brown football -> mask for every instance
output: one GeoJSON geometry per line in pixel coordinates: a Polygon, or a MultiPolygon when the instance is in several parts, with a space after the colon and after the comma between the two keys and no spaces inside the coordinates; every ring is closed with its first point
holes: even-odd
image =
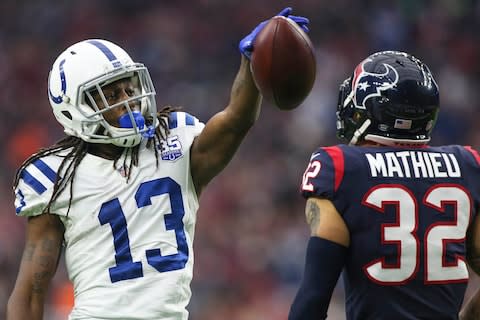
{"type": "Polygon", "coordinates": [[[253,51],[251,59],[251,68],[254,80],[263,97],[274,104],[280,109],[285,110],[290,110],[299,106],[309,94],[314,84],[316,73],[316,62],[314,50],[312,43],[308,35],[291,19],[281,16],[274,16],[266,25],[255,38],[253,51]]]}

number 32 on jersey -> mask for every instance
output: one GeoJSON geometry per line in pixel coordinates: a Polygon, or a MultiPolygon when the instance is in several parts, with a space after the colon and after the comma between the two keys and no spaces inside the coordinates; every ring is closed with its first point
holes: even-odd
{"type": "MultiPolygon", "coordinates": [[[[414,193],[405,186],[396,184],[382,184],[371,188],[363,198],[362,205],[369,207],[379,214],[383,214],[387,206],[395,206],[397,220],[391,223],[381,225],[381,235],[382,243],[397,246],[399,255],[395,264],[387,265],[385,257],[379,257],[365,266],[364,271],[371,280],[380,284],[387,285],[404,284],[415,277],[419,269],[420,258],[420,246],[424,246],[424,281],[428,284],[451,282],[463,282],[468,280],[468,270],[465,262],[462,257],[455,255],[454,261],[445,262],[445,254],[449,243],[464,242],[469,224],[472,206],[469,194],[460,185],[452,184],[438,184],[433,186],[426,192],[421,201],[414,197],[414,193]],[[418,235],[419,212],[423,206],[433,209],[440,215],[445,214],[446,205],[454,207],[454,219],[439,220],[426,228],[423,235],[418,235]],[[420,241],[419,236],[423,236],[423,241],[420,241]]],[[[302,190],[313,192],[315,187],[310,180],[317,177],[321,168],[321,162],[312,160],[303,177],[302,190]]]]}
{"type": "Polygon", "coordinates": [[[397,221],[387,224],[383,224],[381,228],[383,243],[388,244],[397,244],[399,256],[396,267],[386,266],[382,257],[366,265],[364,270],[370,279],[381,284],[404,284],[414,277],[418,269],[420,246],[422,242],[424,247],[425,275],[424,280],[427,284],[451,282],[462,282],[468,280],[468,270],[465,262],[460,256],[455,256],[455,261],[446,263],[445,259],[446,247],[449,243],[464,241],[469,223],[471,207],[470,198],[461,186],[450,184],[438,184],[431,187],[424,196],[422,204],[418,204],[416,199],[408,188],[398,185],[379,185],[369,190],[365,196],[362,204],[372,208],[377,212],[381,214],[385,212],[385,206],[392,205],[397,209],[397,221]],[[446,205],[452,205],[455,209],[454,220],[438,221],[426,228],[421,242],[417,233],[419,219],[418,214],[420,205],[431,207],[440,215],[445,213],[446,205]]]}

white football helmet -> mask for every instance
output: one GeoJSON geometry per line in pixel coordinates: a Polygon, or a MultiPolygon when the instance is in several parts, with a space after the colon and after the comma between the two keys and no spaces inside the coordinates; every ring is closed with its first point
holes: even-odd
{"type": "Polygon", "coordinates": [[[78,137],[87,142],[112,144],[123,147],[131,147],[139,144],[143,137],[152,137],[158,124],[154,87],[147,69],[143,64],[133,62],[130,56],[120,47],[108,41],[97,39],[89,39],[72,45],[59,55],[53,65],[48,77],[48,88],[49,100],[56,118],[63,126],[66,134],[78,137]],[[101,87],[123,78],[133,78],[139,89],[129,98],[113,105],[109,105],[101,87]],[[128,112],[121,116],[120,127],[111,126],[104,118],[103,113],[116,107],[125,108],[128,112]],[[105,107],[100,110],[91,94],[98,94],[105,107]],[[131,109],[130,104],[140,104],[140,112],[131,109]]]}

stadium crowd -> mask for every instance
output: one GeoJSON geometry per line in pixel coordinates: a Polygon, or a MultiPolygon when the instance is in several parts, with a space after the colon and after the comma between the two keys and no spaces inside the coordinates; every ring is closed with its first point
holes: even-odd
{"type": "MultiPolygon", "coordinates": [[[[192,320],[273,320],[285,318],[302,275],[305,244],[310,234],[304,219],[304,201],[299,194],[299,184],[310,154],[320,141],[322,145],[335,144],[335,111],[339,84],[361,58],[381,49],[395,49],[411,52],[429,64],[439,83],[441,94],[441,112],[431,145],[455,143],[479,147],[480,91],[480,43],[477,32],[480,27],[480,2],[471,0],[326,1],[322,0],[279,1],[193,0],[189,1],[109,0],[96,1],[1,0],[0,7],[0,95],[2,156],[0,162],[0,314],[5,314],[5,305],[14,283],[24,243],[24,219],[16,217],[11,187],[14,174],[21,162],[40,147],[50,145],[64,134],[54,118],[47,97],[47,73],[57,54],[70,44],[86,38],[104,38],[120,44],[137,60],[148,66],[155,85],[159,107],[168,104],[177,106],[205,121],[227,103],[230,87],[239,61],[238,42],[258,21],[291,4],[295,13],[310,18],[310,36],[316,48],[318,74],[313,91],[300,107],[290,112],[281,111],[265,101],[259,121],[249,134],[231,163],[201,197],[195,244],[195,270],[192,286],[193,296],[189,307],[192,320]]],[[[65,320],[72,303],[71,287],[62,262],[53,283],[46,320],[65,320]]],[[[342,287],[338,284],[328,319],[344,319],[342,287]]]]}

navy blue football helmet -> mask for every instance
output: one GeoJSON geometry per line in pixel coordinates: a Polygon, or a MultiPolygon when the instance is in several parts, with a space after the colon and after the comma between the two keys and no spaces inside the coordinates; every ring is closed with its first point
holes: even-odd
{"type": "Polygon", "coordinates": [[[430,141],[430,135],[436,121],[439,109],[439,89],[428,66],[410,54],[397,51],[383,51],[372,54],[360,63],[355,69],[352,76],[344,81],[340,86],[337,110],[337,136],[342,140],[353,145],[363,141],[371,141],[386,145],[412,145],[425,144],[430,141]]]}

